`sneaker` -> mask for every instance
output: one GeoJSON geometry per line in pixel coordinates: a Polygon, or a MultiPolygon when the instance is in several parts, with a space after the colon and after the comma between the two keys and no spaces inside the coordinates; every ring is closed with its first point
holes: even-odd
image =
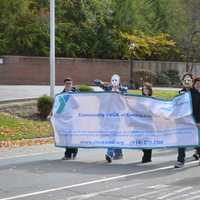
{"type": "Polygon", "coordinates": [[[183,162],[179,162],[177,161],[174,167],[175,168],[180,168],[184,167],[184,163],[183,162]]]}
{"type": "Polygon", "coordinates": [[[64,156],[62,159],[63,160],[71,160],[73,158],[64,156]]]}
{"type": "Polygon", "coordinates": [[[123,159],[123,155],[118,155],[120,156],[115,156],[114,155],[113,160],[116,160],[123,159]]]}
{"type": "Polygon", "coordinates": [[[75,160],[77,156],[77,154],[72,154],[72,160],[75,160]]]}
{"type": "Polygon", "coordinates": [[[193,157],[195,160],[199,160],[199,154],[195,153],[194,155],[193,153],[193,157]]]}
{"type": "Polygon", "coordinates": [[[108,155],[106,153],[105,158],[109,164],[110,163],[112,162],[112,158],[108,155]]]}
{"type": "Polygon", "coordinates": [[[152,162],[152,160],[142,160],[142,163],[147,163],[152,162]]]}

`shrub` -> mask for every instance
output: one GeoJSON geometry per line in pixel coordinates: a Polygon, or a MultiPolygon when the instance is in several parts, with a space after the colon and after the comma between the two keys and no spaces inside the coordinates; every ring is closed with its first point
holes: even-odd
{"type": "Polygon", "coordinates": [[[42,118],[46,118],[50,113],[53,105],[53,100],[50,96],[44,95],[45,96],[41,96],[38,100],[37,103],[37,107],[39,114],[42,118]]]}
{"type": "Polygon", "coordinates": [[[171,85],[180,85],[181,81],[179,76],[179,72],[176,70],[169,70],[165,72],[165,73],[168,77],[170,81],[171,85]]]}
{"type": "Polygon", "coordinates": [[[160,72],[162,73],[157,74],[157,81],[159,85],[170,85],[171,83],[169,78],[166,74],[165,72],[160,72]]]}
{"type": "Polygon", "coordinates": [[[177,86],[180,85],[181,81],[180,82],[179,72],[176,70],[167,70],[169,71],[162,72],[158,74],[157,73],[157,78],[158,84],[163,85],[168,85],[175,86],[173,85],[177,86]]]}
{"type": "Polygon", "coordinates": [[[82,85],[77,86],[77,89],[81,92],[92,92],[93,90],[93,88],[87,85],[82,84],[82,85]]]}
{"type": "Polygon", "coordinates": [[[153,84],[156,82],[156,75],[150,71],[142,70],[137,70],[139,71],[135,71],[133,74],[133,79],[135,87],[135,89],[139,89],[139,87],[143,85],[144,82],[149,82],[153,84]]]}

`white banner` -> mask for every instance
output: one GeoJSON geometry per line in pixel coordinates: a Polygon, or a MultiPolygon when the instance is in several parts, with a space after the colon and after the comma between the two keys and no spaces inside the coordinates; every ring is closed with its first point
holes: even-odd
{"type": "Polygon", "coordinates": [[[110,93],[100,92],[98,93],[64,93],[56,96],[51,120],[54,130],[55,140],[56,146],[64,147],[68,146],[73,147],[109,147],[132,148],[159,148],[166,147],[189,146],[194,146],[199,145],[199,141],[198,130],[193,119],[192,114],[191,98],[190,93],[185,93],[175,97],[174,99],[169,101],[161,100],[149,97],[133,95],[123,95],[116,93],[110,93]]]}

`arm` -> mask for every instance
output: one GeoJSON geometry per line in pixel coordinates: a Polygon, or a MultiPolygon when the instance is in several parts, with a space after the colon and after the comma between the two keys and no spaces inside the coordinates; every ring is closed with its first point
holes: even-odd
{"type": "Polygon", "coordinates": [[[106,82],[104,82],[100,80],[94,80],[95,85],[102,88],[104,91],[110,91],[110,87],[108,83],[106,82]]]}
{"type": "Polygon", "coordinates": [[[120,87],[120,92],[123,94],[127,94],[128,92],[128,88],[123,86],[120,87]]]}

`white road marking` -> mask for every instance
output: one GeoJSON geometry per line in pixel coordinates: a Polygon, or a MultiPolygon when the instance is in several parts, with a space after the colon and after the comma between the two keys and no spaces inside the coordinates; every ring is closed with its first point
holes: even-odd
{"type": "Polygon", "coordinates": [[[192,197],[186,200],[189,200],[200,199],[200,195],[198,195],[193,197],[192,197]]]}
{"type": "Polygon", "coordinates": [[[190,186],[188,187],[186,187],[179,190],[175,191],[171,193],[169,193],[166,195],[161,196],[156,199],[160,199],[159,200],[165,199],[169,197],[177,194],[188,190],[191,190],[193,188],[190,186]]]}
{"type": "Polygon", "coordinates": [[[128,188],[133,187],[140,186],[138,185],[142,185],[145,183],[135,183],[137,184],[133,184],[125,186],[113,188],[111,189],[98,192],[85,194],[75,196],[67,198],[66,200],[78,200],[89,199],[89,198],[103,194],[105,194],[111,192],[117,191],[128,188]]]}
{"type": "Polygon", "coordinates": [[[169,187],[169,185],[159,184],[157,185],[150,186],[147,188],[154,189],[159,189],[169,187]]]}
{"type": "Polygon", "coordinates": [[[181,198],[187,197],[191,195],[194,195],[200,193],[200,191],[193,191],[195,192],[191,192],[180,196],[176,196],[169,199],[170,200],[183,199],[181,198]]]}
{"type": "Polygon", "coordinates": [[[161,189],[154,191],[143,193],[139,195],[135,196],[132,196],[128,198],[130,199],[134,199],[138,200],[138,198],[144,197],[150,195],[155,194],[159,192],[168,191],[166,190],[168,189],[164,188],[162,189],[161,189]]]}
{"type": "MultiPolygon", "coordinates": [[[[143,171],[117,176],[106,178],[95,180],[87,182],[80,183],[72,185],[68,185],[66,186],[49,189],[36,192],[29,193],[23,194],[18,195],[9,197],[1,198],[0,200],[10,200],[22,198],[34,196],[42,194],[46,194],[47,193],[59,191],[68,189],[73,188],[89,185],[99,183],[111,181],[115,180],[129,177],[134,176],[146,174],[169,169],[173,169],[174,167],[174,165],[170,165],[170,166],[163,167],[149,170],[143,171]]],[[[197,163],[199,163],[199,161],[194,161],[192,162],[187,163],[184,165],[189,165],[197,163]]]]}

